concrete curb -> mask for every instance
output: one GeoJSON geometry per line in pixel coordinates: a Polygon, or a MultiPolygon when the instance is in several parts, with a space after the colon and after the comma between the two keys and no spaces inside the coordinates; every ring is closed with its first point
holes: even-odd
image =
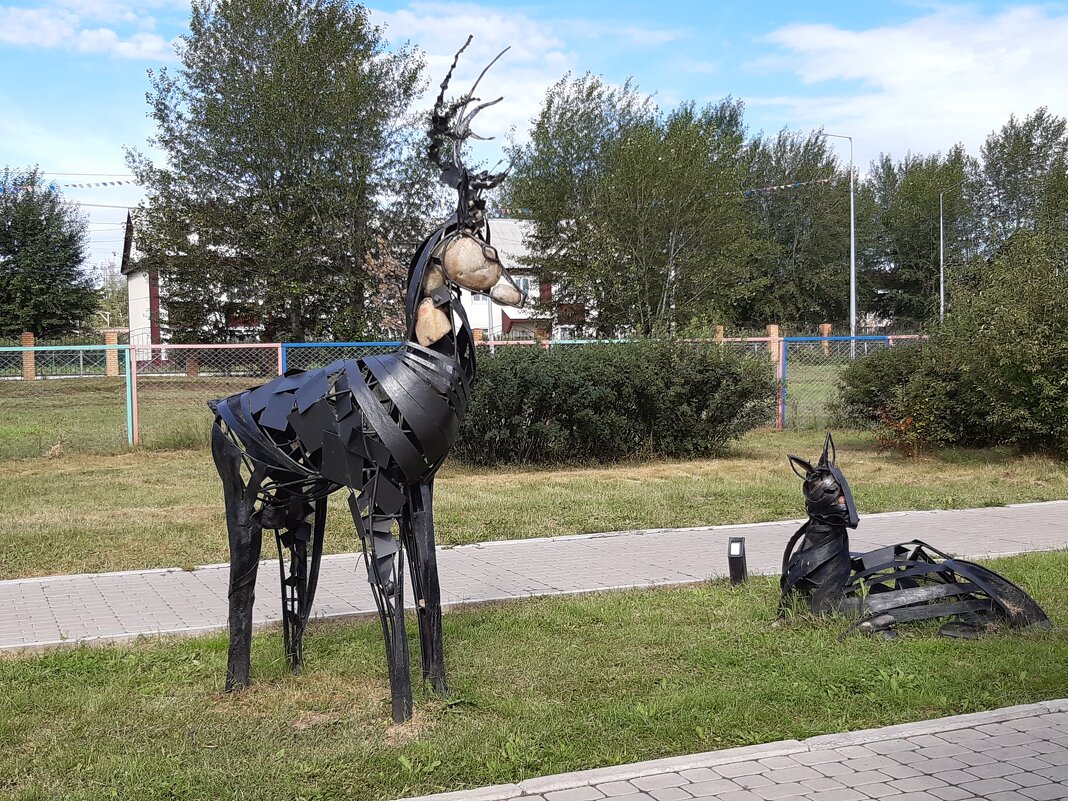
{"type": "Polygon", "coordinates": [[[798,753],[834,749],[927,734],[936,734],[1041,715],[1068,712],[1068,698],[1037,703],[864,730],[816,736],[801,741],[790,740],[654,760],[534,778],[515,783],[400,799],[396,801],[507,801],[514,798],[583,787],[615,781],[627,781],[635,778],[789,755],[798,753]]]}

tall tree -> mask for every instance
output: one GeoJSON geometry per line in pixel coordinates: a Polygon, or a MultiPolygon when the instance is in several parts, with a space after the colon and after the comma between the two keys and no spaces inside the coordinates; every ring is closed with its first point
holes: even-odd
{"type": "MultiPolygon", "coordinates": [[[[622,136],[653,118],[652,101],[629,82],[618,88],[607,84],[601,78],[588,74],[577,78],[567,74],[547,91],[540,113],[534,120],[527,144],[512,148],[513,169],[503,191],[503,205],[524,208],[532,221],[527,246],[532,255],[528,265],[542,282],[555,284],[557,288],[550,305],[558,308],[572,303],[586,303],[600,310],[614,292],[614,280],[603,286],[595,279],[603,274],[603,251],[596,242],[595,222],[607,166],[608,152],[622,136]]],[[[611,333],[611,321],[598,319],[600,333],[611,333]]]]}
{"type": "Polygon", "coordinates": [[[395,269],[368,269],[368,265],[397,265],[396,251],[411,245],[416,218],[435,200],[417,163],[406,112],[419,87],[421,60],[407,47],[388,53],[382,31],[370,23],[365,9],[346,0],[194,0],[189,32],[179,44],[181,68],[150,73],[152,89],[147,98],[158,130],[150,143],[166,155],[166,164],[155,164],[144,154],[129,152],[128,163],[147,189],[148,201],[138,217],[139,248],[160,272],[162,293],[174,337],[187,340],[225,338],[233,318],[259,319],[266,337],[301,340],[309,336],[351,336],[376,331],[382,316],[372,299],[390,285],[399,293],[403,276],[395,269]]]}
{"type": "MultiPolygon", "coordinates": [[[[750,189],[746,207],[754,222],[753,235],[761,244],[747,270],[745,289],[736,307],[733,320],[750,326],[776,322],[817,324],[848,319],[849,278],[849,173],[839,163],[821,130],[803,134],[783,130],[773,137],[757,136],[746,147],[747,184],[750,189]],[[766,191],[759,190],[795,183],[802,184],[794,189],[766,191]]],[[[857,203],[858,243],[862,238],[865,203],[857,203]]],[[[858,246],[858,261],[864,248],[858,246]]]]}
{"type": "Polygon", "coordinates": [[[974,163],[959,144],[945,154],[919,155],[910,153],[897,162],[884,153],[872,166],[867,180],[874,197],[875,244],[872,253],[872,279],[876,292],[872,302],[873,310],[884,318],[919,324],[932,320],[937,315],[939,300],[939,195],[942,195],[942,223],[946,261],[951,267],[971,255],[970,222],[974,212],[975,183],[968,177],[975,174],[974,163]]]}
{"type": "Polygon", "coordinates": [[[735,251],[748,240],[741,236],[740,158],[744,135],[741,104],[730,99],[700,109],[689,103],[663,114],[629,83],[613,88],[591,74],[578,78],[566,77],[549,89],[528,143],[513,151],[515,166],[506,190],[506,203],[529,210],[533,230],[528,239],[531,266],[541,279],[557,285],[552,305],[587,304],[592,324],[599,334],[673,332],[727,304],[736,281],[724,279],[738,261],[735,251]]]}
{"type": "Polygon", "coordinates": [[[1041,107],[1021,121],[1014,116],[1000,129],[990,134],[981,148],[983,188],[983,209],[990,248],[996,248],[1019,228],[1035,228],[1037,211],[1048,180],[1054,175],[1057,164],[1062,167],[1068,155],[1068,122],[1063,118],[1050,113],[1047,108],[1041,107]]]}
{"type": "Polygon", "coordinates": [[[76,329],[96,309],[98,297],[90,278],[83,270],[88,244],[88,226],[72,205],[65,203],[57,191],[45,185],[42,174],[36,167],[16,171],[7,166],[0,176],[0,336],[15,336],[27,330],[41,337],[60,335],[76,329]]]}

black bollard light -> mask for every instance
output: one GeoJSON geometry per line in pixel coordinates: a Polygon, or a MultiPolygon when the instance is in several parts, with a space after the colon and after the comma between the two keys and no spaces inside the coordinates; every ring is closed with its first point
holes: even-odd
{"type": "Polygon", "coordinates": [[[730,537],[728,547],[728,564],[731,584],[739,584],[747,581],[748,577],[745,550],[745,537],[730,537]]]}

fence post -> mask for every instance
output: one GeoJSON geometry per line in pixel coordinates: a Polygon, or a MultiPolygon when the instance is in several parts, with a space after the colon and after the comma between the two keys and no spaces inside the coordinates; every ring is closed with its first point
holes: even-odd
{"type": "MultiPolygon", "coordinates": [[[[106,368],[105,373],[107,377],[118,377],[119,373],[119,366],[118,364],[119,356],[117,348],[107,348],[105,351],[105,364],[106,368]]],[[[118,344],[118,332],[110,329],[104,331],[104,342],[106,346],[113,346],[118,344]]]]}
{"type": "Polygon", "coordinates": [[[714,329],[714,338],[716,343],[722,343],[724,340],[724,325],[716,325],[714,329]]]}
{"type": "MultiPolygon", "coordinates": [[[[138,394],[137,390],[136,359],[131,346],[127,345],[124,350],[126,389],[127,423],[128,442],[131,447],[136,447],[139,442],[139,432],[137,406],[138,394]]],[[[117,349],[115,351],[117,360],[117,349]]]]}
{"type": "Polygon", "coordinates": [[[22,350],[22,380],[36,380],[35,350],[31,350],[35,347],[35,335],[31,332],[22,332],[21,339],[21,346],[30,350],[22,350]]]}
{"type": "Polygon", "coordinates": [[[779,356],[776,371],[780,384],[780,388],[778,401],[777,430],[781,432],[785,429],[786,415],[787,385],[787,339],[783,338],[779,340],[779,356]]]}
{"type": "Polygon", "coordinates": [[[781,363],[780,359],[781,353],[781,349],[780,344],[781,340],[780,335],[780,326],[776,324],[767,324],[766,329],[768,340],[768,348],[771,362],[778,367],[781,363]]]}
{"type": "MultiPolygon", "coordinates": [[[[819,336],[824,338],[832,336],[832,324],[828,323],[819,324],[819,336]]],[[[830,344],[829,340],[825,339],[822,343],[822,349],[825,356],[830,356],[830,344]]]]}

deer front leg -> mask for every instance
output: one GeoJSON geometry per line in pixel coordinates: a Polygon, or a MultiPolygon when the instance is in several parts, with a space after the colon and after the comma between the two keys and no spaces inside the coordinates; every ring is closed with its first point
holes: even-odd
{"type": "Polygon", "coordinates": [[[444,697],[448,692],[444,661],[440,588],[437,569],[432,499],[433,495],[433,481],[424,484],[410,485],[407,489],[408,501],[405,513],[401,520],[401,534],[407,551],[419,626],[423,681],[444,697]]]}
{"type": "Polygon", "coordinates": [[[255,474],[247,487],[241,477],[241,452],[216,423],[212,432],[212,447],[213,457],[222,482],[230,553],[229,608],[229,651],[225,688],[227,692],[246,687],[249,683],[253,610],[256,578],[262,542],[262,529],[254,516],[256,495],[261,477],[255,474]]]}

